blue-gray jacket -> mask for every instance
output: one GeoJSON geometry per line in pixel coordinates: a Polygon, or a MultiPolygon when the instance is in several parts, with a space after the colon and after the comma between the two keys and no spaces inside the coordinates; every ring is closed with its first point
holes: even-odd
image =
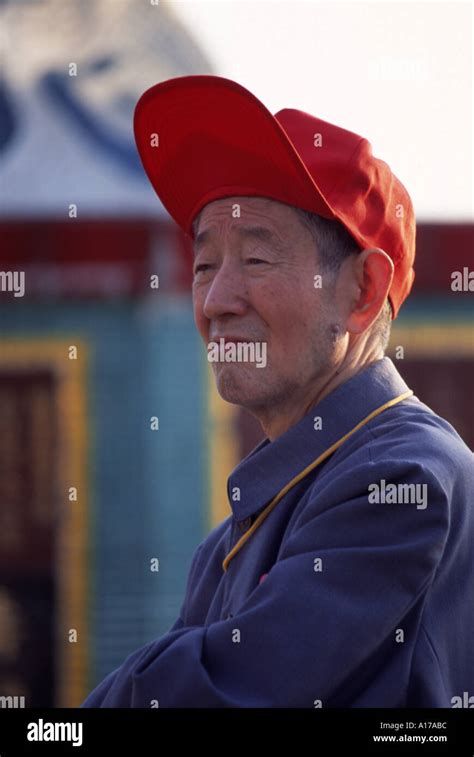
{"type": "Polygon", "coordinates": [[[228,495],[232,513],[202,541],[193,557],[180,615],[170,631],[130,655],[120,667],[110,673],[80,706],[87,707],[453,707],[474,705],[474,456],[451,426],[411,394],[389,357],[371,364],[328,395],[299,422],[272,442],[265,438],[237,467],[228,479],[228,495]]]}

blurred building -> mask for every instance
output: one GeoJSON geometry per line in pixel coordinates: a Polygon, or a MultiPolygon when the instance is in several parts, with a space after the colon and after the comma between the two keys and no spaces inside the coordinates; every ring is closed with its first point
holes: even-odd
{"type": "Polygon", "coordinates": [[[7,44],[0,80],[0,272],[24,271],[25,296],[0,291],[0,637],[0,695],[25,695],[27,706],[77,706],[90,688],[134,649],[170,628],[179,610],[192,551],[210,528],[207,463],[207,366],[196,335],[189,292],[189,253],[185,240],[169,219],[145,176],[135,149],[132,128],[133,108],[143,91],[162,79],[193,73],[213,73],[209,62],[164,1],[157,6],[132,0],[34,0],[0,3],[0,18],[7,44]],[[153,558],[159,559],[159,572],[150,569],[153,558]],[[157,276],[158,289],[150,287],[151,276],[157,276]],[[159,428],[153,431],[151,417],[157,417],[159,428]]]}

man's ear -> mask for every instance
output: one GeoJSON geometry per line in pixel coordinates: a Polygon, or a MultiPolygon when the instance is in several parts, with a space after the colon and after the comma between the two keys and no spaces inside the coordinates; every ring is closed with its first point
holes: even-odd
{"type": "Polygon", "coordinates": [[[351,258],[352,272],[350,291],[350,311],[347,321],[347,330],[352,333],[362,333],[368,329],[380,313],[386,300],[392,282],[394,271],[393,261],[382,248],[367,248],[351,258]]]}

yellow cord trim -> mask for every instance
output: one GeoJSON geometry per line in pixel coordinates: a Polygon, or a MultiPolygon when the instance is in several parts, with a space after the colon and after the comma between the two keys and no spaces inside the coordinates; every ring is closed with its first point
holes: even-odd
{"type": "Polygon", "coordinates": [[[412,395],[414,391],[410,390],[385,403],[381,406],[373,411],[356,425],[356,426],[337,441],[282,488],[265,509],[260,514],[250,528],[239,540],[225,558],[222,564],[224,572],[226,571],[229,563],[235,555],[266,518],[278,503],[287,493],[290,489],[298,483],[336,450],[351,436],[363,426],[375,417],[385,410],[395,405],[412,395]]]}

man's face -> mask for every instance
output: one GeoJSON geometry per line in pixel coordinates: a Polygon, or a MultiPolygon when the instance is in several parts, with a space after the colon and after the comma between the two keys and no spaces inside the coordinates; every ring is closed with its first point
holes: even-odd
{"type": "Polygon", "coordinates": [[[260,368],[252,362],[212,362],[218,391],[224,399],[255,411],[278,406],[310,395],[315,378],[321,380],[337,363],[338,341],[335,337],[339,321],[330,281],[320,267],[313,237],[290,206],[270,199],[257,197],[231,197],[213,201],[203,208],[196,234],[193,291],[194,314],[197,327],[206,345],[220,341],[220,337],[248,342],[266,343],[266,366],[260,368]],[[322,288],[315,288],[315,277],[322,274],[322,288]],[[240,208],[240,217],[232,217],[237,204],[240,208]]]}

